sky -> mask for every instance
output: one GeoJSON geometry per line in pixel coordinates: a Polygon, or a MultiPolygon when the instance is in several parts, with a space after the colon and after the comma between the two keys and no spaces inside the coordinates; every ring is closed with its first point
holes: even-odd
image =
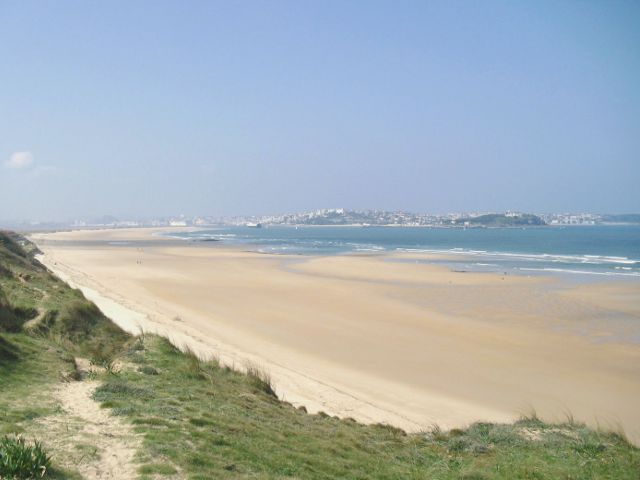
{"type": "Polygon", "coordinates": [[[640,212],[640,1],[372,1],[112,1],[108,2],[1,0],[0,11],[0,220],[62,221],[111,215],[124,219],[186,214],[219,216],[282,213],[335,207],[441,213],[456,211],[599,212],[640,212]]]}

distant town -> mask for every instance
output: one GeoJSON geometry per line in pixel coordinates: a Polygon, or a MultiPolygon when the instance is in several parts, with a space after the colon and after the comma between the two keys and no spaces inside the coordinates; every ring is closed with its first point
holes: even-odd
{"type": "Polygon", "coordinates": [[[258,227],[277,226],[395,226],[414,227],[471,228],[542,226],[594,225],[607,225],[640,224],[640,214],[553,213],[549,214],[536,214],[517,212],[465,212],[442,214],[413,213],[404,211],[365,210],[325,209],[308,212],[276,215],[220,217],[210,216],[189,216],[183,215],[143,219],[121,219],[111,216],[105,216],[94,219],[80,219],[67,222],[9,221],[2,222],[3,227],[25,230],[34,230],[58,228],[153,227],[180,227],[189,226],[200,227],[225,225],[258,227]]]}

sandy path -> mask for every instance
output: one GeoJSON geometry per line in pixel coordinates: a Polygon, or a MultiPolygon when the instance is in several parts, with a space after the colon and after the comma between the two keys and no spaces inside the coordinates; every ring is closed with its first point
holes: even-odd
{"type": "Polygon", "coordinates": [[[79,472],[84,479],[93,480],[115,479],[120,480],[128,480],[137,478],[137,464],[133,461],[137,450],[141,445],[141,438],[133,432],[132,426],[124,422],[118,417],[111,415],[109,409],[100,408],[100,404],[91,397],[101,382],[84,380],[61,383],[53,392],[61,407],[61,412],[41,419],[32,425],[30,434],[44,441],[56,464],[63,468],[79,472]]]}
{"type": "Polygon", "coordinates": [[[133,461],[136,450],[139,446],[140,442],[133,432],[131,426],[123,422],[117,417],[110,415],[109,410],[100,408],[99,403],[92,399],[92,394],[100,383],[91,381],[80,381],[63,384],[58,390],[57,395],[63,408],[73,420],[81,423],[80,429],[70,438],[64,442],[78,442],[90,444],[97,449],[95,461],[85,462],[80,462],[76,466],[85,479],[119,479],[126,480],[136,478],[136,465],[133,461]]]}
{"type": "Polygon", "coordinates": [[[262,365],[272,374],[278,395],[293,403],[368,422],[383,421],[414,431],[438,424],[445,428],[463,426],[476,420],[509,421],[534,408],[547,419],[561,419],[569,411],[577,419],[614,428],[622,425],[632,439],[640,440],[640,415],[636,406],[640,393],[640,346],[627,340],[640,333],[640,291],[637,285],[573,288],[547,279],[451,272],[443,268],[410,262],[411,257],[365,256],[306,258],[255,254],[217,246],[191,246],[150,237],[152,231],[142,229],[41,235],[34,238],[45,254],[43,261],[60,276],[79,288],[114,320],[133,333],[140,327],[169,337],[205,355],[214,354],[237,366],[248,360],[262,365]]]}

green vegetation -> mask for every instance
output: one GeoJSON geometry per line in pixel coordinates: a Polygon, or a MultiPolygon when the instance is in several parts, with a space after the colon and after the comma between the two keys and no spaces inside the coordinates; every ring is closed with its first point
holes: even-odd
{"type": "Polygon", "coordinates": [[[540,226],[545,225],[545,222],[538,216],[531,214],[519,214],[515,215],[497,214],[488,214],[475,217],[457,219],[456,224],[463,225],[493,227],[511,227],[534,226],[540,226]]]}
{"type": "Polygon", "coordinates": [[[50,468],[50,458],[46,453],[39,442],[35,441],[32,445],[28,444],[23,438],[17,437],[5,437],[0,440],[0,475],[4,478],[43,478],[50,468]]]}
{"type": "Polygon", "coordinates": [[[33,245],[15,234],[0,231],[0,264],[4,273],[0,277],[0,332],[19,332],[24,328],[35,335],[47,337],[70,354],[87,357],[97,363],[104,363],[116,355],[129,336],[104,316],[94,304],[86,299],[80,291],[70,288],[54,276],[32,256],[37,252],[33,245]],[[30,247],[28,251],[22,248],[20,242],[30,247]]]}
{"type": "MultiPolygon", "coordinates": [[[[61,381],[69,381],[78,378],[74,356],[84,356],[98,364],[117,355],[130,337],[107,318],[77,290],[73,290],[48,272],[33,256],[38,251],[32,244],[12,233],[0,232],[0,435],[8,435],[3,443],[2,461],[0,465],[0,478],[36,478],[33,473],[28,475],[13,468],[28,459],[28,451],[33,455],[32,460],[42,460],[46,454],[47,444],[18,439],[15,435],[24,435],[28,440],[36,424],[60,414],[60,406],[53,393],[61,381]]],[[[48,463],[35,462],[47,467],[46,478],[76,478],[73,473],[55,467],[57,461],[54,456],[52,468],[48,463]]]]}
{"type": "Polygon", "coordinates": [[[104,382],[94,396],[117,415],[127,417],[144,436],[144,448],[140,456],[142,478],[179,471],[189,478],[270,478],[329,479],[337,478],[436,479],[592,478],[635,479],[640,468],[640,453],[617,434],[598,432],[577,424],[548,425],[533,417],[510,425],[476,424],[465,430],[456,430],[446,433],[436,429],[424,434],[408,435],[398,429],[383,425],[368,426],[323,415],[310,415],[278,400],[271,394],[263,374],[246,375],[181,352],[165,339],[147,335],[141,345],[129,350],[122,359],[143,368],[125,368],[117,375],[104,375],[104,382]],[[146,375],[140,370],[152,367],[158,375],[146,375]]]}
{"type": "MultiPolygon", "coordinates": [[[[20,246],[20,238],[0,233],[0,293],[0,394],[0,435],[6,435],[12,460],[29,456],[47,468],[45,478],[77,478],[76,473],[53,468],[58,465],[75,465],[60,451],[52,452],[53,439],[46,436],[46,420],[61,414],[53,392],[60,383],[78,378],[75,356],[88,358],[109,368],[90,376],[101,383],[93,397],[117,418],[131,425],[144,439],[135,459],[139,478],[208,478],[387,479],[638,479],[640,452],[619,434],[596,431],[574,422],[550,425],[532,417],[509,425],[479,423],[463,430],[443,432],[436,428],[421,434],[410,434],[386,425],[363,425],[348,419],[336,419],[323,414],[311,415],[275,398],[267,372],[251,366],[245,375],[212,361],[204,361],[191,351],[182,352],[165,339],[153,335],[127,336],[79,293],[54,278],[20,246]],[[52,468],[42,462],[50,454],[52,468]],[[16,440],[15,434],[22,434],[27,441],[16,440]]],[[[79,457],[91,462],[102,455],[89,441],[74,441],[70,447],[79,457]]],[[[0,469],[0,478],[16,476],[14,471],[0,469]]],[[[22,473],[15,478],[28,478],[22,473]]]]}
{"type": "Polygon", "coordinates": [[[72,356],[44,339],[22,334],[6,334],[0,334],[0,434],[19,434],[24,433],[30,422],[57,413],[57,404],[51,393],[61,379],[74,377],[75,364],[72,356]]]}

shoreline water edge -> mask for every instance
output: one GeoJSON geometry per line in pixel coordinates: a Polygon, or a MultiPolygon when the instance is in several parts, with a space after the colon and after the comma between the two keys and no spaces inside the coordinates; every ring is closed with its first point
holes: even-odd
{"type": "MultiPolygon", "coordinates": [[[[121,327],[135,334],[141,329],[166,336],[204,356],[216,355],[224,362],[241,369],[249,363],[259,365],[271,374],[280,397],[298,406],[369,423],[384,422],[412,431],[426,430],[435,423],[444,428],[458,428],[479,420],[508,422],[535,409],[544,419],[557,420],[568,412],[588,424],[623,429],[635,444],[640,440],[640,416],[635,406],[640,390],[640,282],[625,276],[597,275],[607,281],[566,281],[563,275],[504,275],[505,263],[493,270],[468,268],[456,271],[456,266],[470,264],[459,251],[416,249],[306,254],[246,251],[249,242],[197,242],[165,237],[167,228],[76,231],[30,235],[43,253],[40,260],[64,280],[79,288],[121,327]]],[[[591,256],[592,265],[636,262],[635,256],[615,254],[591,256]]],[[[172,230],[169,235],[185,238],[204,234],[192,230],[172,230]]]]}
{"type": "MultiPolygon", "coordinates": [[[[407,227],[306,226],[302,227],[282,226],[260,228],[234,227],[227,226],[186,231],[165,231],[158,234],[181,240],[201,242],[217,242],[244,247],[257,252],[274,254],[333,255],[360,253],[416,253],[433,254],[432,262],[445,262],[450,268],[484,272],[509,272],[513,274],[550,274],[602,276],[640,278],[640,226],[622,226],[542,227],[516,228],[512,227],[479,229],[407,227]]],[[[583,282],[584,277],[574,279],[583,282]]]]}

